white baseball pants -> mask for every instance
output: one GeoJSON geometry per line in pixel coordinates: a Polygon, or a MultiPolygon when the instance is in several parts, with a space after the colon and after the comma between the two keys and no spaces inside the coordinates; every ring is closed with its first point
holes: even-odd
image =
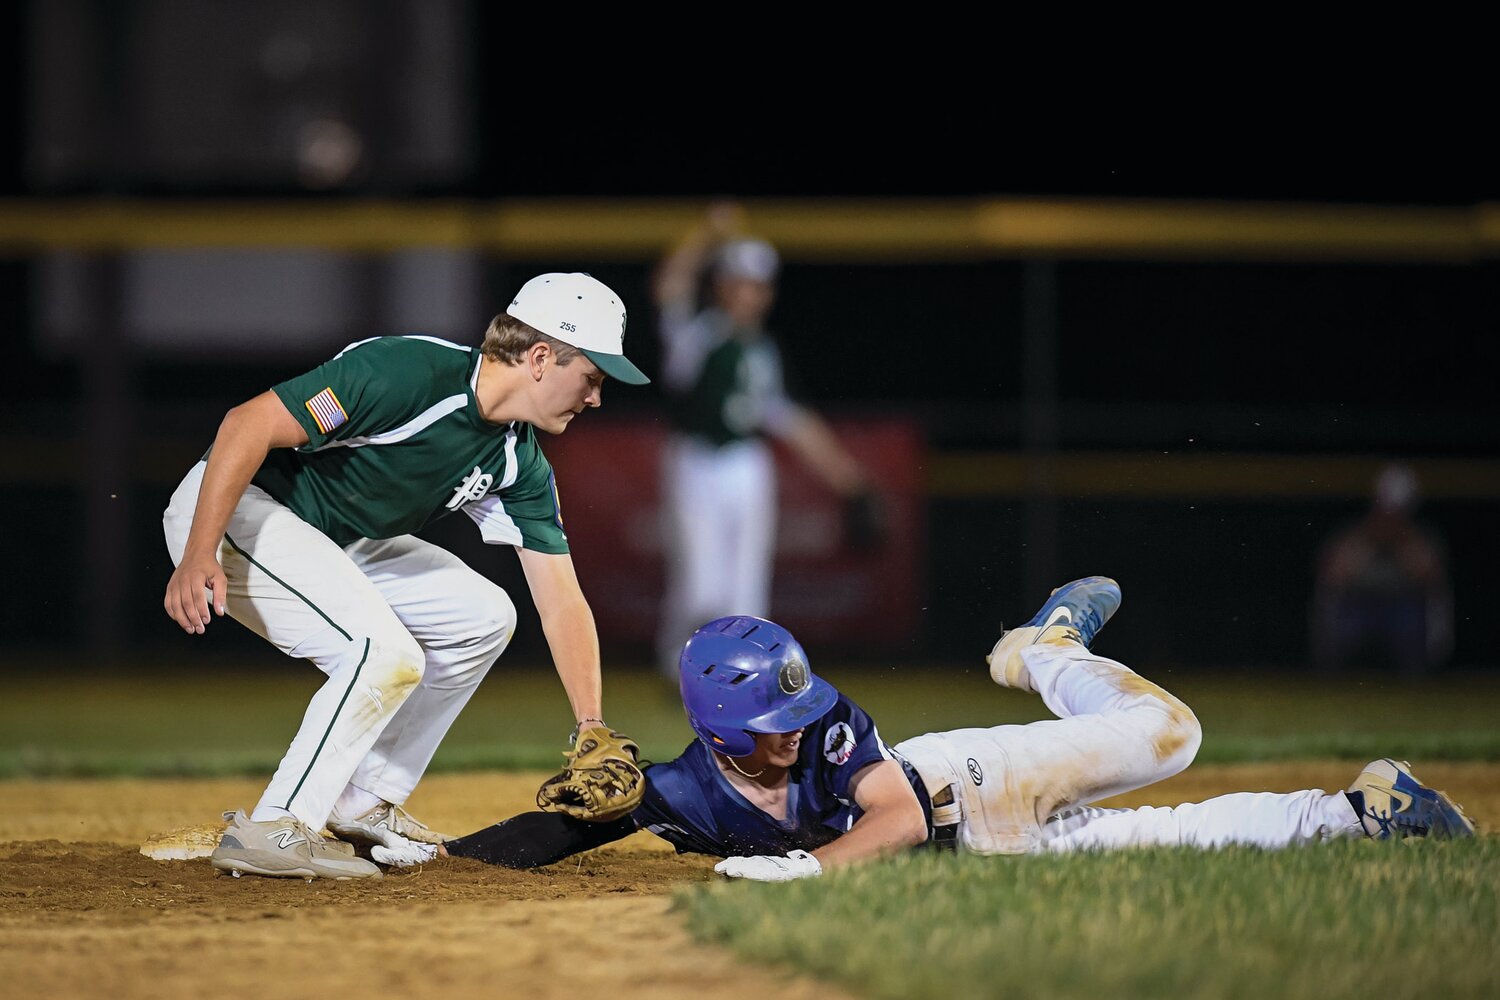
{"type": "Polygon", "coordinates": [[[771,449],[761,441],[743,441],[716,448],[681,436],[668,441],[663,455],[662,480],[667,582],[658,631],[658,653],[661,671],[676,681],[678,657],[685,642],[698,627],[720,616],[738,614],[766,617],[769,613],[777,511],[776,467],[771,449]]]}
{"type": "Polygon", "coordinates": [[[959,841],[963,849],[977,854],[1010,854],[1163,845],[1214,847],[1238,844],[1272,848],[1364,833],[1343,792],[1236,793],[1178,806],[1111,809],[1088,807],[1090,802],[1144,787],[1178,773],[1190,764],[1201,742],[1201,727],[1184,703],[1118,662],[1100,657],[1073,643],[1031,645],[1021,654],[1037,691],[1058,720],[923,735],[896,745],[895,751],[910,760],[932,791],[952,783],[959,789],[961,820],[959,841]]]}
{"type": "MultiPolygon", "coordinates": [[[[255,810],[264,818],[286,810],[316,830],[321,829],[348,783],[398,805],[411,794],[455,718],[513,635],[517,615],[508,594],[446,550],[412,536],[360,541],[341,547],[257,487],[250,486],[232,516],[218,554],[229,581],[226,612],[288,655],[310,660],[329,677],[312,698],[292,743],[255,810]]],[[[174,564],[182,559],[206,464],[200,461],[182,480],[163,515],[164,533],[174,564]]]]}

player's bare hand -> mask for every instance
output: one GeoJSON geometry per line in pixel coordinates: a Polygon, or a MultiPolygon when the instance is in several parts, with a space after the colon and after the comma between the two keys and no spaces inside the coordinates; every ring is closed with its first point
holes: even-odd
{"type": "Polygon", "coordinates": [[[212,555],[186,555],[168,582],[163,605],[167,614],[190,634],[203,634],[213,614],[224,615],[227,598],[227,578],[218,560],[212,555]]]}
{"type": "Polygon", "coordinates": [[[716,201],[709,206],[707,217],[707,225],[711,233],[718,239],[728,239],[744,231],[746,224],[746,214],[744,209],[739,203],[731,201],[716,201]]]}

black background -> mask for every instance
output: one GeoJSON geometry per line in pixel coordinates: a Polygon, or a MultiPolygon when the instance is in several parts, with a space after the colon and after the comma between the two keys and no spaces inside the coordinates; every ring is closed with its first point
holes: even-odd
{"type": "MultiPolygon", "coordinates": [[[[1061,94],[1019,95],[930,74],[798,83],[765,63],[728,83],[698,56],[653,74],[619,62],[583,75],[550,64],[502,4],[473,6],[475,156],[470,172],[438,190],[376,183],[328,195],[250,186],[167,190],[117,174],[63,195],[350,197],[560,197],[665,198],[1058,196],[1468,206],[1500,197],[1500,172],[1488,158],[1433,149],[1417,157],[1392,127],[1380,149],[1308,141],[1306,128],[1244,142],[1196,142],[1186,127],[1163,139],[1130,133],[1141,109],[1123,110],[1104,128],[1078,126],[1061,94]]],[[[1441,264],[1068,260],[1057,263],[1063,449],[1495,459],[1496,265],[1490,260],[1441,264]]],[[[921,421],[934,448],[1018,448],[1022,422],[1017,344],[1023,261],[952,264],[790,264],[773,318],[796,394],[836,415],[902,409],[921,421]]],[[[1363,509],[1361,496],[1322,501],[1066,503],[1061,513],[1060,573],[1108,572],[1148,583],[1136,623],[1121,625],[1124,649],[1178,663],[1297,663],[1305,656],[1312,556],[1322,536],[1363,509]],[[1187,591],[1213,597],[1200,616],[1163,622],[1187,591]]],[[[1022,539],[1015,504],[955,501],[933,511],[935,560],[929,570],[931,616],[911,654],[965,655],[1001,612],[1012,615],[1036,602],[1016,593],[1022,539]]],[[[72,490],[10,482],[0,492],[11,559],[27,566],[28,587],[0,612],[7,646],[48,644],[82,571],[72,490]]],[[[0,318],[8,332],[1,380],[5,434],[77,435],[79,374],[71,361],[44,356],[33,337],[29,262],[0,257],[0,318]]],[[[148,424],[169,425],[184,463],[202,449],[224,409],[290,374],[285,365],[207,366],[155,359],[134,375],[145,398],[172,406],[148,411],[148,424]]],[[[1451,546],[1459,595],[1459,662],[1486,663],[1495,497],[1437,498],[1423,509],[1451,546]]],[[[140,557],[130,616],[133,640],[146,650],[181,644],[159,612],[159,584],[170,570],[159,547],[160,484],[141,482],[131,519],[140,557]]],[[[27,7],[7,4],[0,11],[0,132],[17,140],[27,129],[27,7]]],[[[491,262],[486,285],[498,302],[532,269],[590,269],[632,301],[647,301],[646,265],[563,260],[491,262]]],[[[0,156],[0,195],[31,195],[21,140],[0,156]]],[[[656,354],[643,309],[634,312],[630,348],[649,372],[656,354]]],[[[653,412],[658,396],[614,388],[608,412],[653,412]]]]}

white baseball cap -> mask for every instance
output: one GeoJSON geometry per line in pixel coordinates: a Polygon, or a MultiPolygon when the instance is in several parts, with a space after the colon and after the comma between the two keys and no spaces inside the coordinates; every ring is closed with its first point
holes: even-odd
{"type": "Polygon", "coordinates": [[[647,384],[651,380],[623,355],[623,340],[627,318],[625,306],[610,288],[587,273],[554,273],[540,274],[523,284],[506,310],[507,314],[552,337],[578,349],[607,375],[629,384],[647,384]]]}
{"type": "Polygon", "coordinates": [[[768,283],[775,279],[780,265],[779,256],[774,248],[764,240],[746,237],[733,240],[722,245],[719,249],[716,262],[718,273],[728,276],[750,279],[768,283]]]}

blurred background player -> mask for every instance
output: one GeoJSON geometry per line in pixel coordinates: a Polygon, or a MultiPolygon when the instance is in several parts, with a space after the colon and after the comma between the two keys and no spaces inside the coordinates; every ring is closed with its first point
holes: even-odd
{"type": "Polygon", "coordinates": [[[1442,663],[1452,649],[1453,607],[1444,549],[1436,533],[1415,519],[1421,488],[1412,468],[1394,462],[1382,468],[1375,479],[1372,505],[1359,521],[1335,533],[1323,546],[1318,563],[1313,609],[1312,639],[1316,666],[1323,672],[1335,672],[1356,660],[1394,667],[1409,676],[1421,676],[1442,663]]]}
{"type": "Polygon", "coordinates": [[[697,623],[726,614],[769,615],[778,512],[776,468],[768,437],[783,442],[820,481],[844,500],[846,541],[863,547],[878,541],[880,505],[867,474],[817,413],[790,400],[784,386],[781,356],[765,324],[775,300],[780,260],[768,242],[744,235],[743,212],[738,205],[721,201],[659,264],[652,280],[662,354],[660,381],[667,396],[673,428],[663,456],[663,515],[667,561],[665,596],[657,632],[661,674],[675,683],[681,640],[697,623]]]}
{"type": "Polygon", "coordinates": [[[271,781],[251,814],[237,813],[212,856],[214,867],[240,875],[354,878],[380,875],[377,866],[324,843],[322,829],[367,849],[374,860],[401,865],[427,860],[442,838],[402,809],[450,726],[514,633],[517,609],[503,589],[414,532],[459,510],[475,521],[486,543],[514,545],[578,726],[602,725],[600,655],[594,620],[574,572],[551,467],[540,449],[538,430],[558,435],[585,409],[599,406],[606,375],[637,385],[649,381],[623,354],[626,307],[610,288],[585,273],[551,273],[530,279],[490,326],[479,349],[424,336],[372,338],[228,411],[210,450],[183,478],[163,516],[165,538],[176,568],[166,588],[164,609],[188,634],[202,634],[214,615],[230,614],[288,655],[309,660],[327,675],[271,781]]]}
{"type": "Polygon", "coordinates": [[[1088,803],[1153,784],[1187,768],[1202,741],[1199,722],[1183,702],[1118,662],[1093,654],[1088,647],[1121,602],[1114,580],[1091,576],[1057,588],[1027,625],[1003,633],[988,657],[991,677],[999,685],[1038,693],[1057,720],[925,734],[888,747],[867,712],[812,672],[805,652],[790,633],[772,622],[752,617],[721,618],[700,628],[681,650],[680,693],[696,739],[675,760],[647,767],[647,796],[632,815],[609,824],[585,823],[554,814],[527,813],[443,845],[446,853],[516,867],[544,865],[645,828],[683,851],[723,857],[715,870],[729,877],[776,882],[817,875],[825,869],[928,844],[984,855],[1082,851],[1152,845],[1284,847],[1342,837],[1473,837],[1474,827],[1447,796],[1419,783],[1405,763],[1386,758],[1369,763],[1346,791],[1233,793],[1175,807],[1097,808],[1088,803]]]}

